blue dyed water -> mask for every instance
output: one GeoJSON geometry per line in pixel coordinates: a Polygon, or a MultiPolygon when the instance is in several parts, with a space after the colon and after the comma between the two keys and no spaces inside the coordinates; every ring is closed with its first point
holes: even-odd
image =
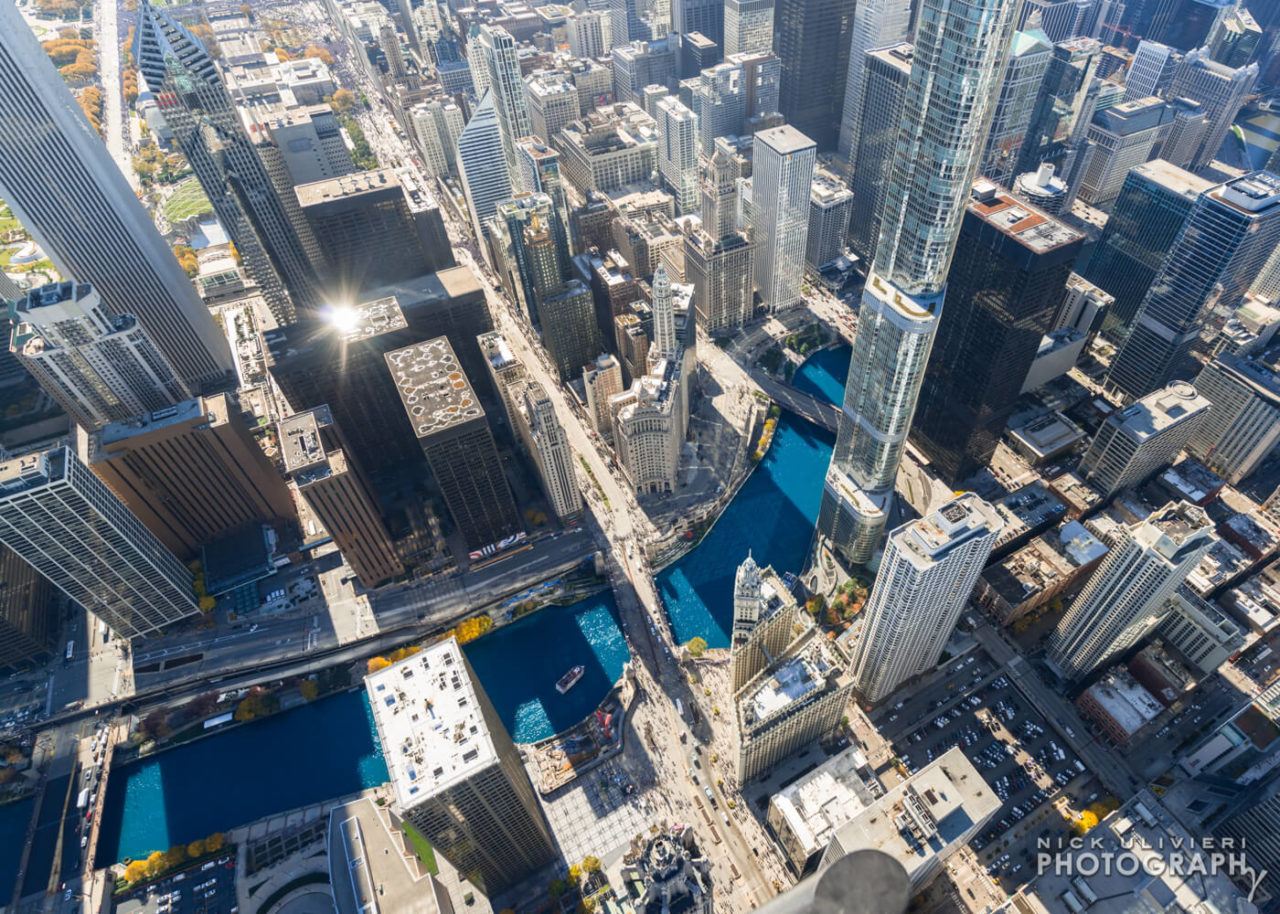
{"type": "MultiPolygon", "coordinates": [[[[385,783],[388,775],[364,690],[343,693],[171,750],[113,772],[103,815],[98,861],[102,865],[190,841],[293,808],[319,802],[385,783]]],[[[517,742],[532,742],[552,735],[587,716],[619,678],[629,655],[611,593],[606,592],[570,606],[550,607],[489,634],[467,646],[466,653],[498,713],[517,742]],[[554,684],[567,670],[579,663],[587,668],[581,680],[567,695],[560,696],[554,684]]],[[[9,808],[0,809],[0,849],[10,831],[9,808]]],[[[13,814],[19,845],[30,814],[26,818],[13,814]]],[[[6,861],[0,857],[0,889],[5,885],[6,861]]]]}
{"type": "Polygon", "coordinates": [[[611,591],[604,592],[569,606],[548,607],[488,634],[466,646],[467,657],[513,739],[519,743],[536,742],[575,724],[591,713],[620,676],[630,654],[618,621],[616,606],[611,591]],[[587,668],[580,682],[564,696],[559,694],[554,685],[567,671],[578,664],[587,668]]]}
{"type": "Polygon", "coordinates": [[[364,690],[345,692],[163,753],[112,772],[102,817],[97,864],[104,865],[224,831],[274,813],[322,801],[384,783],[388,776],[364,690]]]}
{"type": "Polygon", "coordinates": [[[0,806],[0,904],[8,904],[12,895],[26,830],[31,820],[33,805],[30,799],[0,806]]]}
{"type": "MultiPolygon", "coordinates": [[[[732,623],[732,588],[736,570],[749,551],[761,565],[771,565],[780,573],[801,571],[808,554],[820,503],[823,481],[834,445],[833,435],[785,412],[778,425],[772,447],[707,536],[694,550],[661,572],[656,581],[677,641],[681,644],[698,635],[712,647],[727,647],[732,623]]],[[[850,348],[843,346],[817,353],[795,374],[794,385],[806,391],[839,402],[848,368],[850,348]]]]}
{"type": "Polygon", "coordinates": [[[848,345],[841,345],[836,347],[822,350],[811,356],[797,372],[793,380],[793,386],[804,393],[823,398],[837,404],[842,402],[845,383],[848,373],[851,349],[848,345]]]}
{"type": "MultiPolygon", "coordinates": [[[[102,865],[224,831],[269,815],[378,785],[388,778],[364,691],[351,691],[172,750],[113,772],[103,815],[98,861],[102,865]]],[[[696,549],[660,574],[657,582],[679,642],[701,634],[713,648],[727,646],[732,614],[732,584],[736,569],[748,551],[780,572],[799,572],[807,556],[834,439],[828,433],[784,412],[771,449],[706,538],[696,549]]],[[[576,723],[592,711],[620,675],[629,655],[611,592],[605,592],[567,607],[549,607],[491,633],[465,647],[467,656],[501,719],[517,742],[534,742],[576,723]],[[559,695],[554,684],[569,668],[581,664],[587,668],[580,682],[566,696],[559,695]]],[[[795,384],[808,392],[839,401],[848,364],[847,346],[814,355],[796,375],[795,384]]],[[[11,892],[8,847],[19,845],[30,815],[29,803],[0,808],[0,899],[11,892]]]]}

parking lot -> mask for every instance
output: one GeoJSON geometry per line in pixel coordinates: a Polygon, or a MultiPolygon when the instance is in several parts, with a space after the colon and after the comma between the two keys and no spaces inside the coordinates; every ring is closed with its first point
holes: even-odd
{"type": "Polygon", "coordinates": [[[943,676],[901,701],[878,710],[873,716],[898,758],[912,771],[920,769],[949,749],[958,745],[1005,804],[989,827],[971,843],[980,860],[1009,887],[1026,880],[1033,865],[1037,839],[1066,833],[1071,808],[1090,802],[1091,779],[1087,769],[993,661],[980,650],[948,662],[943,676]]]}
{"type": "Polygon", "coordinates": [[[116,910],[120,914],[234,914],[238,910],[235,885],[235,856],[230,852],[218,857],[161,879],[144,888],[130,894],[117,903],[116,910]]]}

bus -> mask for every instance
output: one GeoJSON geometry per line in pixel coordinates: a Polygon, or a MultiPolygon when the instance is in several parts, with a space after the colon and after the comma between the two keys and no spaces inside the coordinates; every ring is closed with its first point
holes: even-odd
{"type": "Polygon", "coordinates": [[[74,640],[71,640],[67,643],[65,652],[64,663],[69,663],[72,661],[74,654],[74,640]]]}

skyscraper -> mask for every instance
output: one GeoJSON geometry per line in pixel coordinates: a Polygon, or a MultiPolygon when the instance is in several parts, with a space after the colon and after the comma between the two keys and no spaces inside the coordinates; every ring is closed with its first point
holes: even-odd
{"type": "Polygon", "coordinates": [[[87,437],[84,458],[90,468],[169,550],[185,560],[197,556],[199,547],[253,523],[268,523],[296,519],[296,510],[284,482],[253,437],[236,400],[224,393],[187,400],[166,408],[110,424],[87,437]]]}
{"type": "Polygon", "coordinates": [[[672,31],[680,35],[682,44],[690,33],[699,33],[718,45],[723,45],[725,9],[724,0],[670,0],[672,31]]]}
{"type": "Polygon", "coordinates": [[[854,195],[849,244],[854,254],[867,264],[872,257],[878,240],[885,190],[890,174],[906,88],[911,73],[912,45],[903,44],[866,52],[863,105],[856,148],[851,151],[852,180],[850,185],[854,195]]]}
{"type": "Polygon", "coordinates": [[[1049,161],[1062,171],[1063,161],[1068,152],[1078,147],[1093,116],[1097,91],[1095,79],[1101,54],[1101,44],[1093,38],[1076,38],[1056,44],[1021,148],[1020,159],[1014,173],[1023,173],[1036,170],[1041,163],[1049,161]]]}
{"type": "Polygon", "coordinates": [[[1109,498],[1125,488],[1138,485],[1167,466],[1188,443],[1210,410],[1211,404],[1188,383],[1180,382],[1143,397],[1123,409],[1113,412],[1102,425],[1079,464],[1078,474],[1109,498]]]}
{"type": "Polygon", "coordinates": [[[1045,75],[1053,56],[1053,46],[1043,31],[1035,30],[1014,32],[1009,61],[1000,90],[979,172],[1007,189],[1011,188],[1026,136],[1045,75]]]}
{"type": "Polygon", "coordinates": [[[11,671],[24,667],[32,667],[51,655],[58,638],[60,617],[54,589],[48,581],[7,546],[0,546],[0,669],[11,671]]]}
{"type": "Polygon", "coordinates": [[[522,533],[520,518],[486,416],[447,339],[442,337],[388,353],[385,358],[399,395],[454,524],[472,551],[496,546],[522,533]]]}
{"type": "Polygon", "coordinates": [[[853,195],[843,181],[826,169],[818,168],[814,174],[811,189],[809,220],[805,256],[806,264],[816,270],[843,255],[846,248],[853,204],[853,195]]]}
{"type": "Polygon", "coordinates": [[[326,264],[327,289],[336,300],[349,300],[365,290],[431,273],[454,266],[451,246],[438,208],[430,197],[414,202],[409,195],[414,185],[405,185],[393,171],[378,169],[299,185],[295,192],[303,216],[312,229],[326,264]]]}
{"type": "MultiPolygon", "coordinates": [[[[487,84],[497,118],[509,180],[518,188],[520,170],[515,151],[517,139],[534,134],[514,39],[506,29],[500,26],[485,24],[479,27],[479,33],[475,41],[488,76],[487,84]]],[[[545,136],[548,141],[553,138],[545,136]]]]}
{"type": "Polygon", "coordinates": [[[69,447],[61,446],[0,462],[0,541],[70,598],[105,622],[120,638],[152,636],[171,623],[199,614],[190,571],[84,466],[69,447]]]}
{"type": "Polygon", "coordinates": [[[773,0],[725,0],[723,17],[724,29],[724,56],[742,53],[763,53],[772,51],[775,13],[773,0]]]}
{"type": "Polygon", "coordinates": [[[1149,160],[1169,129],[1174,109],[1158,97],[1123,102],[1096,113],[1086,132],[1087,146],[1082,148],[1071,171],[1064,176],[1080,199],[1098,208],[1109,209],[1116,198],[1130,169],[1149,160]]]}
{"type": "Polygon", "coordinates": [[[836,445],[824,490],[817,528],[848,561],[861,564],[871,559],[886,525],[896,476],[943,302],[944,283],[995,100],[1011,36],[1014,3],[992,0],[957,5],[939,0],[925,0],[920,7],[913,58],[890,179],[886,188],[879,240],[863,294],[836,445]]]}
{"type": "Polygon", "coordinates": [[[554,513],[563,522],[579,517],[583,511],[583,501],[576,475],[574,453],[570,447],[564,429],[555,413],[554,407],[543,385],[535,381],[526,381],[518,386],[516,403],[517,431],[533,460],[545,493],[554,513]]]}
{"type": "Polygon", "coordinates": [[[395,814],[413,826],[446,859],[491,899],[555,860],[552,838],[521,757],[456,639],[450,637],[364,679],[389,774],[395,814]]]}
{"type": "Polygon", "coordinates": [[[190,395],[189,390],[150,334],[131,314],[109,315],[96,289],[90,283],[69,281],[39,287],[12,305],[18,323],[13,332],[12,351],[42,387],[79,424],[91,430],[106,423],[172,404],[190,395]]]}
{"type": "Polygon", "coordinates": [[[77,103],[15,4],[0,4],[0,80],[6,89],[0,94],[0,194],[64,277],[93,284],[111,315],[133,314],[190,389],[225,380],[233,363],[227,342],[98,136],[90,128],[77,103]]]}
{"type": "Polygon", "coordinates": [[[1084,277],[1114,296],[1115,303],[1106,320],[1106,334],[1120,339],[1127,334],[1141,304],[1202,193],[1212,187],[1212,183],[1159,159],[1132,168],[1125,178],[1100,239],[1082,271],[1084,277]]]}
{"type": "Polygon", "coordinates": [[[594,298],[589,287],[579,280],[574,279],[562,283],[541,301],[539,309],[539,326],[544,344],[562,382],[567,382],[580,374],[584,366],[602,350],[595,314],[594,298]]]}
{"type": "Polygon", "coordinates": [[[489,90],[483,97],[459,136],[457,158],[460,177],[471,218],[473,234],[481,248],[485,250],[482,240],[486,237],[486,223],[496,210],[498,203],[511,197],[513,184],[506,163],[503,137],[495,107],[493,92],[489,90]]]}
{"type": "Polygon", "coordinates": [[[755,250],[754,269],[756,286],[763,303],[774,312],[800,305],[812,180],[817,148],[813,140],[789,124],[759,132],[755,136],[752,180],[753,200],[755,207],[755,250]]]}
{"type": "Polygon", "coordinates": [[[1219,63],[1211,58],[1206,47],[1188,52],[1177,67],[1169,90],[1172,97],[1192,99],[1202,104],[1210,119],[1209,126],[1197,151],[1188,167],[1192,170],[1199,170],[1213,160],[1247,97],[1257,82],[1259,69],[1256,63],[1235,68],[1219,63]]]}
{"type": "Polygon", "coordinates": [[[137,44],[138,65],[179,148],[191,166],[222,225],[227,232],[276,319],[283,324],[293,319],[296,307],[316,307],[321,297],[312,263],[306,249],[241,120],[221,74],[208,50],[168,13],[145,1],[140,5],[137,44]]]}
{"type": "Polygon", "coordinates": [[[349,454],[328,405],[321,406],[283,418],[278,425],[278,434],[285,471],[302,498],[337,546],[342,556],[365,588],[372,588],[404,573],[405,569],[381,516],[370,485],[358,465],[349,454]]]}
{"type": "Polygon", "coordinates": [[[835,148],[839,132],[843,95],[849,61],[849,43],[855,4],[852,0],[777,0],[775,20],[774,49],[781,61],[780,111],[795,130],[810,138],[823,150],[835,148]]]}
{"type": "Polygon", "coordinates": [[[615,355],[602,353],[584,367],[583,378],[588,414],[596,431],[606,443],[613,443],[612,419],[609,407],[609,400],[622,392],[623,384],[621,366],[615,355]]]}
{"type": "Polygon", "coordinates": [[[1177,238],[1142,303],[1131,333],[1114,359],[1106,379],[1106,385],[1130,398],[1141,397],[1182,374],[1190,348],[1200,332],[1201,313],[1211,304],[1220,309],[1229,309],[1239,302],[1280,242],[1280,178],[1268,172],[1257,172],[1217,186],[1201,194],[1183,232],[1177,238]]]}
{"type": "Polygon", "coordinates": [[[699,206],[698,117],[675,97],[668,96],[657,101],[655,117],[658,129],[658,164],[663,183],[675,198],[678,216],[695,212],[699,206]]]}
{"type": "Polygon", "coordinates": [[[1188,451],[1234,486],[1249,476],[1280,442],[1280,374],[1260,359],[1249,359],[1224,353],[1205,365],[1194,382],[1197,392],[1212,404],[1212,408],[1196,429],[1188,445],[1188,451]]]}
{"type": "Polygon", "coordinates": [[[1168,599],[1216,540],[1210,520],[1201,508],[1183,502],[1169,504],[1126,531],[1122,541],[1114,546],[1058,623],[1049,640],[1049,658],[1068,679],[1079,679],[1125,652],[1160,623],[1168,611],[1168,599]]]}
{"type": "Polygon", "coordinates": [[[1166,97],[1178,65],[1182,56],[1168,46],[1158,42],[1144,39],[1138,45],[1124,80],[1126,102],[1153,96],[1166,97]]]}
{"type": "Polygon", "coordinates": [[[907,680],[935,667],[1004,524],[991,505],[969,492],[950,501],[928,515],[897,528],[889,536],[881,566],[864,611],[862,632],[854,652],[851,667],[857,689],[866,701],[878,702],[907,680]]]}
{"type": "Polygon", "coordinates": [[[947,278],[947,302],[928,363],[910,439],[929,457],[935,471],[952,487],[988,464],[1012,413],[1027,372],[1065,296],[1068,278],[1085,239],[1084,234],[1024,204],[984,179],[975,183],[947,278]]]}
{"type": "Polygon", "coordinates": [[[864,114],[864,102],[867,73],[867,52],[901,43],[907,38],[911,12],[911,0],[864,0],[854,8],[852,24],[849,31],[850,42],[838,146],[838,154],[852,164],[857,152],[864,114]]]}
{"type": "Polygon", "coordinates": [[[799,606],[793,594],[772,567],[760,568],[749,554],[736,572],[734,586],[734,611],[730,661],[732,689],[735,693],[783,654],[789,644],[813,622],[799,616],[799,606]]]}

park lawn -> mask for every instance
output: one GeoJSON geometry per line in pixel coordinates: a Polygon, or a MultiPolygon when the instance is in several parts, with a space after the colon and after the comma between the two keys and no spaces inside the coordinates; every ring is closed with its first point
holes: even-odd
{"type": "Polygon", "coordinates": [[[197,179],[193,176],[183,180],[175,191],[164,201],[164,213],[167,220],[172,223],[180,223],[190,218],[207,215],[213,212],[212,205],[205,195],[197,179]]]}

